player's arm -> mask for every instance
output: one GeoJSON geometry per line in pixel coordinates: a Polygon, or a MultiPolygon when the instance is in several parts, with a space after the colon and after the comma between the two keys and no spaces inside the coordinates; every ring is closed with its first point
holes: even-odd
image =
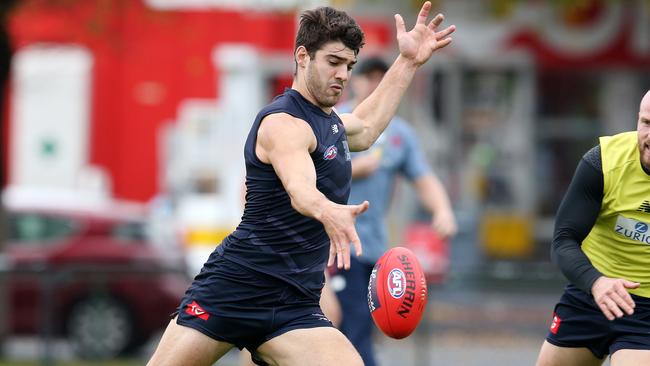
{"type": "Polygon", "coordinates": [[[352,171],[351,175],[353,180],[365,178],[369,176],[375,172],[379,167],[381,162],[379,157],[375,154],[361,154],[353,157],[351,163],[352,171]]]}
{"type": "Polygon", "coordinates": [[[451,237],[455,235],[457,231],[457,226],[456,221],[449,198],[445,189],[441,182],[433,173],[429,173],[417,178],[414,183],[415,188],[422,203],[432,215],[432,225],[435,231],[445,238],[451,237]]]}
{"type": "Polygon", "coordinates": [[[261,161],[272,165],[290,198],[292,207],[301,214],[315,219],[323,223],[331,242],[329,265],[337,258],[338,267],[349,268],[350,245],[354,245],[357,253],[361,254],[361,245],[354,227],[355,217],[365,211],[368,206],[368,202],[358,205],[339,205],[329,200],[317,189],[315,168],[309,153],[316,148],[316,139],[309,125],[302,120],[283,113],[277,113],[265,117],[261,124],[257,134],[256,154],[261,161]]]}
{"type": "Polygon", "coordinates": [[[396,131],[399,131],[404,149],[404,158],[400,166],[400,172],[412,182],[422,205],[431,213],[432,217],[431,225],[435,231],[443,237],[448,238],[454,236],[457,231],[457,226],[455,217],[446,189],[435,174],[431,170],[422,148],[421,148],[415,131],[405,122],[395,126],[396,131]]]}
{"type": "Polygon", "coordinates": [[[292,207],[303,215],[314,218],[320,217],[325,207],[331,203],[316,187],[316,175],[314,166],[309,154],[316,148],[316,138],[307,123],[284,113],[279,113],[266,116],[260,126],[258,132],[256,151],[258,157],[263,163],[271,164],[281,181],[291,200],[292,207]]]}
{"type": "Polygon", "coordinates": [[[415,73],[417,67],[403,57],[399,57],[386,73],[377,88],[350,113],[340,115],[340,117],[345,127],[349,146],[351,151],[362,151],[368,149],[376,140],[395,114],[401,100],[415,73]]]}
{"type": "Polygon", "coordinates": [[[587,293],[591,293],[603,312],[610,320],[623,315],[622,309],[629,314],[633,312],[634,303],[625,287],[638,287],[638,284],[622,279],[615,279],[606,277],[595,268],[580,247],[582,242],[586,238],[593,226],[599,214],[604,193],[604,188],[602,168],[599,145],[588,152],[579,163],[568,189],[557,212],[551,254],[553,260],[570,282],[587,293]]]}
{"type": "Polygon", "coordinates": [[[601,167],[592,165],[583,158],[579,163],[566,193],[560,205],[556,214],[554,234],[551,249],[551,257],[569,281],[582,290],[589,293],[594,282],[602,275],[591,263],[580,247],[582,242],[587,236],[595,223],[600,211],[603,194],[603,176],[601,167]]]}
{"type": "Polygon", "coordinates": [[[427,1],[421,9],[415,26],[411,31],[406,32],[404,21],[400,15],[395,16],[396,22],[397,38],[400,54],[385,75],[376,89],[350,113],[341,115],[342,120],[345,126],[349,145],[351,151],[360,151],[368,149],[386,127],[396,111],[398,106],[418,67],[428,60],[435,50],[445,47],[452,41],[448,36],[456,29],[453,25],[437,32],[437,28],[445,18],[440,14],[433,18],[429,24],[425,24],[432,4],[427,1]]]}

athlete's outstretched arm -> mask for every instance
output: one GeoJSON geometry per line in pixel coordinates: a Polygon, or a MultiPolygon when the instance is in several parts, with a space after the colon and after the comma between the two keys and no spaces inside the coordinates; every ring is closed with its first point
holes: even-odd
{"type": "Polygon", "coordinates": [[[339,268],[350,269],[350,245],[354,245],[358,256],[361,252],[361,244],[354,226],[356,216],[364,212],[368,207],[367,201],[359,205],[340,205],[329,200],[316,188],[316,171],[309,153],[316,148],[316,139],[309,125],[304,121],[284,113],[277,113],[265,117],[260,126],[257,135],[256,154],[261,161],[272,165],[276,173],[280,179],[291,200],[292,207],[301,214],[316,219],[323,224],[331,243],[329,265],[333,264],[335,258],[339,268]]]}
{"type": "Polygon", "coordinates": [[[440,31],[436,31],[444,18],[442,14],[437,14],[427,25],[426,23],[431,7],[431,3],[427,1],[421,9],[415,27],[410,31],[406,33],[405,22],[399,14],[395,14],[397,38],[400,54],[371,95],[362,102],[349,114],[344,114],[340,116],[345,126],[349,145],[351,151],[360,151],[365,150],[371,146],[385,128],[394,115],[400,102],[418,67],[427,61],[435,50],[445,47],[451,42],[450,34],[455,31],[455,26],[450,26],[440,31]]]}

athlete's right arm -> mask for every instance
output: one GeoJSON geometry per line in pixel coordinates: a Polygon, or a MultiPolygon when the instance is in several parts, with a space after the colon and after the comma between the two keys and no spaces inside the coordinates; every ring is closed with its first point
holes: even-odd
{"type": "Polygon", "coordinates": [[[271,164],[282,183],[290,198],[292,207],[301,214],[316,219],[322,223],[331,242],[329,265],[333,264],[335,257],[339,268],[350,269],[350,245],[354,245],[357,255],[361,254],[361,244],[354,226],[356,216],[364,212],[368,206],[367,201],[359,205],[340,205],[329,200],[317,189],[315,167],[309,153],[315,150],[317,142],[312,130],[306,122],[284,113],[276,113],[265,117],[261,123],[257,133],[257,140],[255,151],[258,158],[264,163],[271,164]]]}
{"type": "Polygon", "coordinates": [[[582,241],[586,238],[597,219],[601,206],[601,202],[603,197],[602,168],[600,170],[588,163],[583,158],[579,163],[566,193],[560,205],[556,214],[554,234],[551,249],[551,257],[571,283],[589,294],[593,284],[602,274],[592,264],[581,248],[582,241]]]}
{"type": "Polygon", "coordinates": [[[593,296],[595,301],[605,316],[610,320],[623,316],[623,311],[628,314],[633,314],[634,302],[630,295],[625,289],[639,287],[638,283],[619,278],[610,278],[605,276],[595,268],[580,247],[583,240],[587,237],[599,214],[603,197],[603,178],[600,147],[598,146],[588,152],[580,162],[568,189],[557,212],[551,254],[552,259],[560,268],[563,273],[574,285],[593,296]]]}

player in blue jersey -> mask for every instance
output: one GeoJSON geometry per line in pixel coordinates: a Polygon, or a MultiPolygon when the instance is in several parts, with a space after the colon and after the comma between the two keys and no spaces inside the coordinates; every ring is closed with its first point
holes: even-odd
{"type": "MultiPolygon", "coordinates": [[[[456,221],[446,192],[443,185],[431,170],[417,140],[415,133],[408,123],[396,115],[373,146],[367,151],[352,154],[352,183],[349,203],[358,203],[368,200],[371,204],[370,209],[356,220],[356,229],[363,245],[363,254],[356,258],[352,257],[350,271],[337,271],[330,283],[336,283],[335,290],[342,309],[342,322],[340,328],[359,352],[366,366],[376,366],[372,343],[373,322],[367,307],[367,294],[368,280],[375,264],[388,248],[388,240],[384,222],[384,218],[389,206],[395,182],[398,176],[404,177],[413,184],[420,201],[428,211],[432,213],[432,227],[442,238],[449,238],[457,232],[456,221]]],[[[354,79],[351,84],[353,99],[348,103],[337,106],[337,112],[342,113],[350,111],[374,91],[388,69],[388,65],[379,57],[372,57],[362,60],[355,69],[354,79]]]]}
{"type": "Polygon", "coordinates": [[[332,109],[341,96],[363,42],[363,33],[354,20],[345,13],[326,6],[302,12],[294,54],[296,70],[292,86],[260,111],[254,122],[244,148],[247,194],[242,223],[213,252],[182,300],[177,316],[171,321],[148,365],[211,365],[233,347],[250,349],[256,363],[262,365],[362,365],[362,360],[351,344],[322,313],[319,304],[326,263],[348,269],[350,265],[350,245],[360,254],[361,244],[355,230],[355,218],[369,207],[367,201],[357,205],[347,205],[351,177],[350,152],[368,149],[386,127],[419,66],[426,62],[434,51],[449,45],[454,26],[437,31],[444,17],[440,14],[427,23],[431,4],[426,2],[419,13],[415,27],[407,33],[402,16],[395,16],[400,53],[375,92],[349,114],[338,116],[332,109]]]}

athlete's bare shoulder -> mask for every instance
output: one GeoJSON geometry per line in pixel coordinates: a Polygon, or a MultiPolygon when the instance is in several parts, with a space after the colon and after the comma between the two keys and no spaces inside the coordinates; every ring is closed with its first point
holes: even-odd
{"type": "Polygon", "coordinates": [[[268,162],[268,155],[271,151],[284,148],[293,148],[298,149],[305,148],[311,153],[316,147],[316,138],[311,128],[307,122],[302,119],[293,116],[287,113],[274,113],[265,117],[261,122],[257,134],[256,152],[259,158],[264,162],[268,162]]]}

